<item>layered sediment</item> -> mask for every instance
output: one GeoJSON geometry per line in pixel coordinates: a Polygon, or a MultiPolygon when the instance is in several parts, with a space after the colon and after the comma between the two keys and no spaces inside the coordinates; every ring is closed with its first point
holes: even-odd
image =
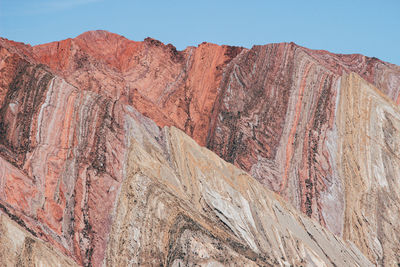
{"type": "Polygon", "coordinates": [[[399,174],[398,150],[400,67],[360,55],[337,55],[324,51],[311,50],[289,43],[255,46],[250,49],[205,43],[181,51],[150,38],[142,42],[133,42],[121,36],[103,31],[83,33],[76,38],[33,47],[0,39],[0,207],[4,235],[0,245],[12,243],[8,228],[19,229],[16,239],[23,240],[0,260],[5,265],[28,259],[43,261],[43,254],[51,261],[60,254],[60,265],[115,266],[134,264],[173,265],[215,264],[235,265],[282,265],[391,266],[399,263],[399,174]]]}

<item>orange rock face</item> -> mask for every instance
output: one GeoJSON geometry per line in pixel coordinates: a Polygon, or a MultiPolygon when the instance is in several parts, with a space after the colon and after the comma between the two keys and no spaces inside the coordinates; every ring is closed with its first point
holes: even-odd
{"type": "MultiPolygon", "coordinates": [[[[369,246],[353,238],[352,229],[343,229],[347,195],[343,174],[349,172],[338,170],[338,163],[343,161],[337,153],[342,132],[337,116],[339,104],[343,101],[341,83],[347,73],[354,72],[368,82],[380,89],[382,94],[395,103],[400,104],[400,67],[360,55],[338,55],[323,51],[310,50],[291,43],[272,44],[249,49],[205,43],[181,51],[148,37],[142,42],[135,42],[105,31],[86,32],[75,38],[32,47],[0,38],[0,188],[0,207],[5,213],[15,217],[20,226],[39,238],[47,241],[80,264],[99,266],[103,263],[117,198],[123,182],[127,178],[126,169],[132,133],[147,146],[133,125],[141,125],[163,147],[163,133],[152,122],[160,127],[174,126],[184,131],[199,144],[208,148],[225,160],[248,172],[268,188],[278,193],[298,209],[339,236],[347,236],[368,253],[369,246]]],[[[389,244],[389,253],[395,254],[389,244]]]]}
{"type": "MultiPolygon", "coordinates": [[[[46,65],[61,75],[69,82],[79,88],[84,88],[115,99],[120,99],[134,106],[143,114],[151,118],[160,126],[174,125],[186,132],[202,145],[206,145],[206,140],[213,130],[210,124],[216,119],[211,117],[212,110],[221,97],[224,85],[220,83],[222,78],[229,70],[228,63],[242,52],[248,55],[253,54],[258,48],[248,49],[204,43],[196,47],[189,47],[183,51],[178,51],[171,45],[165,45],[156,40],[148,38],[141,42],[132,41],[118,35],[104,31],[91,31],[74,38],[33,47],[33,52],[35,59],[46,65]]],[[[339,55],[320,50],[312,50],[294,45],[290,45],[292,51],[300,52],[328,70],[339,76],[347,72],[356,72],[369,82],[375,85],[395,101],[399,103],[400,88],[399,67],[379,60],[375,58],[370,58],[360,55],[339,55]]],[[[266,60],[280,61],[280,57],[288,57],[286,49],[282,43],[280,55],[264,55],[266,60]]],[[[282,69],[291,68],[292,63],[288,62],[282,69]]],[[[248,63],[242,62],[235,68],[240,68],[248,63]]],[[[270,49],[273,45],[265,45],[265,49],[270,49]]],[[[267,70],[274,75],[274,70],[267,70]]]]}
{"type": "Polygon", "coordinates": [[[185,130],[200,144],[205,145],[206,137],[208,133],[211,111],[218,95],[218,89],[222,76],[222,71],[229,61],[242,51],[242,48],[203,43],[197,47],[190,47],[183,51],[178,51],[171,45],[165,45],[156,40],[149,38],[142,42],[131,41],[121,36],[103,31],[86,32],[74,39],[36,46],[33,50],[38,60],[67,79],[67,81],[79,88],[83,88],[131,104],[143,114],[151,118],[160,126],[173,125],[185,130]]]}

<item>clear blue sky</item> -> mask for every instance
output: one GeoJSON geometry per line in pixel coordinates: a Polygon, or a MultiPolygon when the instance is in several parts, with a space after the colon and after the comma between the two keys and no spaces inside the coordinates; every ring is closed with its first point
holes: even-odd
{"type": "Polygon", "coordinates": [[[149,36],[166,43],[173,43],[180,51],[189,45],[197,45],[204,41],[222,44],[238,45],[250,48],[254,44],[263,44],[275,42],[293,42],[314,49],[323,49],[338,53],[359,53],[369,56],[374,56],[386,61],[400,65],[400,0],[328,0],[276,0],[272,1],[264,0],[231,1],[219,0],[177,1],[173,0],[155,1],[121,0],[0,0],[0,36],[34,45],[74,37],[88,30],[103,29],[123,35],[130,39],[139,41],[149,36]]]}

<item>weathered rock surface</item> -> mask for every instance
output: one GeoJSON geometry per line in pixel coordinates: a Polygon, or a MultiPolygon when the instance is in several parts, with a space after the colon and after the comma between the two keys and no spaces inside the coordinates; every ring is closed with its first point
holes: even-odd
{"type": "Polygon", "coordinates": [[[145,264],[173,266],[199,264],[203,265],[270,266],[286,265],[345,266],[369,266],[372,264],[353,246],[345,243],[304,215],[301,215],[279,197],[264,187],[246,173],[219,158],[215,153],[201,147],[177,128],[165,128],[157,135],[161,137],[158,142],[135,121],[131,121],[132,133],[127,160],[127,177],[122,186],[115,210],[115,217],[107,250],[106,265],[113,266],[141,265],[145,264]]]}
{"type": "Polygon", "coordinates": [[[400,263],[400,176],[400,109],[378,90],[354,74],[343,76],[337,117],[337,131],[338,143],[337,160],[339,174],[343,179],[345,194],[343,237],[348,240],[352,240],[370,259],[375,264],[381,266],[394,266],[400,263]]]}
{"type": "MultiPolygon", "coordinates": [[[[274,265],[286,263],[340,265],[348,263],[352,265],[369,266],[369,261],[354,247],[348,245],[311,220],[298,213],[244,172],[218,158],[215,154],[199,146],[179,130],[166,128],[161,132],[155,123],[141,115],[131,107],[92,92],[79,90],[40,67],[26,62],[22,72],[15,76],[2,108],[1,193],[2,210],[14,218],[33,235],[44,239],[80,264],[99,266],[104,263],[108,266],[122,266],[132,264],[170,265],[179,264],[198,264],[274,265]]],[[[22,254],[24,261],[31,254],[22,254]]],[[[4,263],[15,258],[5,257],[4,263]]]]}
{"type": "Polygon", "coordinates": [[[212,109],[218,93],[218,88],[222,75],[223,67],[243,49],[241,48],[204,43],[196,47],[189,47],[183,51],[177,51],[173,45],[165,45],[158,41],[147,37],[144,42],[133,42],[121,36],[103,31],[86,32],[76,38],[33,47],[33,51],[37,59],[50,67],[73,85],[131,104],[141,113],[153,119],[159,126],[174,125],[184,130],[196,139],[200,144],[204,145],[208,131],[212,109]]]}
{"type": "MultiPolygon", "coordinates": [[[[399,227],[398,219],[399,193],[388,190],[378,194],[377,184],[369,189],[367,200],[359,201],[354,207],[350,203],[361,194],[358,181],[354,178],[354,174],[343,168],[351,161],[343,152],[346,145],[361,154],[371,151],[372,155],[360,161],[360,154],[356,161],[370,169],[373,168],[380,172],[384,178],[393,181],[393,188],[398,188],[399,173],[395,171],[397,156],[389,153],[384,158],[372,144],[360,143],[361,127],[367,127],[381,133],[379,137],[382,144],[395,142],[389,138],[399,139],[384,132],[394,132],[375,121],[367,119],[376,107],[370,103],[374,98],[382,106],[393,107],[392,116],[399,117],[399,111],[394,102],[398,97],[399,82],[400,73],[388,71],[391,82],[381,82],[380,76],[375,76],[376,82],[384,87],[380,92],[372,85],[357,88],[365,95],[346,93],[349,89],[346,82],[348,78],[343,68],[333,69],[327,64],[322,64],[306,50],[298,48],[291,44],[278,44],[272,46],[256,47],[232,60],[221,84],[222,96],[214,109],[212,130],[208,140],[208,147],[223,158],[248,171],[256,178],[281,195],[306,214],[314,218],[333,232],[360,245],[374,263],[394,265],[398,263],[398,238],[387,238],[382,229],[386,227],[383,221],[390,220],[386,229],[390,232],[399,227]],[[377,215],[370,227],[360,228],[358,221],[349,226],[349,213],[342,212],[351,206],[356,210],[387,210],[387,205],[391,206],[391,219],[377,215]],[[359,105],[366,108],[356,116],[352,115],[351,105],[359,105]],[[345,145],[340,137],[346,133],[353,138],[345,145]],[[373,239],[367,240],[356,234],[360,231],[373,239]],[[391,256],[383,256],[387,240],[391,245],[386,246],[387,252],[391,256]],[[377,201],[377,199],[386,199],[388,194],[393,201],[377,201]],[[350,130],[343,128],[354,125],[356,121],[360,122],[350,130]],[[346,98],[350,101],[345,107],[346,98]],[[374,88],[368,90],[363,87],[374,88]]],[[[362,176],[369,183],[373,183],[373,177],[362,176]]],[[[356,65],[349,64],[353,70],[357,70],[356,65]]],[[[392,237],[399,235],[391,232],[392,237]]],[[[390,66],[397,71],[398,67],[390,66]]],[[[364,219],[366,215],[358,215],[364,219]]],[[[366,133],[363,138],[370,136],[366,133]]],[[[354,168],[361,167],[356,164],[354,168]]],[[[376,68],[381,70],[382,66],[376,68]]]]}
{"type": "MultiPolygon", "coordinates": [[[[372,265],[391,266],[399,263],[400,220],[398,212],[400,205],[398,148],[400,68],[373,58],[356,55],[335,55],[328,52],[311,50],[292,44],[274,44],[246,49],[205,43],[182,51],[149,38],[142,42],[134,42],[104,31],[87,32],[76,38],[33,47],[0,38],[0,209],[30,234],[44,241],[80,265],[165,264],[285,265],[313,265],[365,266],[372,265]],[[222,158],[248,172],[261,183],[196,144],[177,129],[165,127],[162,131],[158,126],[177,126],[200,144],[209,148],[222,158]]],[[[14,255],[4,260],[17,261],[14,255]]]]}
{"type": "Polygon", "coordinates": [[[359,56],[333,56],[326,58],[329,54],[322,52],[315,52],[298,47],[293,44],[275,44],[264,46],[258,46],[237,56],[228,66],[220,87],[223,92],[214,107],[212,126],[208,139],[207,146],[226,160],[249,172],[257,179],[261,181],[271,189],[290,199],[293,204],[305,213],[319,221],[337,234],[341,234],[343,222],[339,211],[343,208],[343,187],[339,181],[343,178],[337,173],[336,158],[337,133],[336,126],[336,113],[340,98],[340,77],[349,70],[361,72],[384,87],[382,91],[389,94],[393,100],[397,99],[400,86],[400,67],[388,65],[387,74],[392,82],[380,82],[380,76],[369,75],[367,69],[374,69],[371,65],[375,64],[375,72],[387,66],[383,63],[375,60],[358,64],[359,56]],[[338,59],[343,59],[344,63],[339,64],[338,59]]]}
{"type": "MultiPolygon", "coordinates": [[[[320,50],[312,50],[292,44],[273,44],[262,46],[256,46],[249,50],[242,47],[220,46],[204,42],[197,47],[189,47],[183,51],[178,51],[170,44],[166,45],[149,37],[142,42],[135,42],[118,35],[104,31],[89,31],[75,38],[33,47],[31,52],[38,61],[49,66],[60,74],[70,83],[80,88],[84,88],[117,99],[124,99],[161,126],[174,125],[183,130],[195,139],[199,144],[204,145],[212,130],[211,124],[215,119],[210,116],[217,100],[224,96],[226,89],[221,81],[223,76],[231,76],[229,63],[240,54],[245,54],[238,58],[246,58],[246,62],[237,58],[236,63],[240,69],[248,69],[258,56],[258,65],[265,63],[262,67],[270,72],[269,85],[263,89],[267,91],[272,84],[281,84],[276,88],[279,92],[282,88],[282,76],[291,79],[290,72],[296,62],[291,60],[306,57],[338,75],[348,72],[355,72],[381,90],[395,101],[400,102],[400,67],[375,59],[356,54],[352,55],[339,55],[320,50]],[[274,80],[275,71],[282,72],[280,80],[274,80]],[[267,50],[261,54],[259,50],[267,50]]],[[[260,80],[261,74],[257,72],[253,78],[260,80]]]]}
{"type": "Polygon", "coordinates": [[[1,266],[52,266],[56,267],[67,266],[78,266],[73,260],[66,257],[50,247],[46,243],[35,237],[30,233],[8,217],[7,215],[0,213],[0,260],[1,266]]]}
{"type": "MultiPolygon", "coordinates": [[[[292,44],[274,44],[247,49],[227,47],[205,44],[179,52],[152,39],[141,42],[130,41],[120,36],[102,31],[86,33],[74,39],[33,47],[40,61],[59,71],[71,82],[81,88],[91,88],[90,83],[95,83],[113,96],[128,95],[128,101],[142,113],[150,117],[160,126],[173,125],[183,130],[200,144],[205,145],[226,160],[249,172],[273,190],[288,198],[298,208],[336,233],[341,234],[342,224],[336,213],[341,204],[336,199],[322,205],[326,198],[329,184],[336,184],[337,174],[331,167],[335,164],[328,150],[334,119],[340,76],[346,73],[355,72],[378,88],[398,104],[400,93],[400,67],[360,55],[337,55],[324,51],[311,50],[292,44]],[[77,67],[83,59],[92,60],[97,64],[83,64],[83,66],[94,66],[95,75],[88,75],[83,84],[76,76],[85,74],[77,67]],[[106,79],[96,75],[105,65],[119,72],[119,79],[111,75],[106,79]],[[116,92],[108,84],[116,85],[120,81],[118,88],[125,88],[125,92],[116,92]],[[73,55],[63,55],[72,47],[78,47],[73,55]],[[74,63],[69,63],[62,60],[60,56],[74,63]],[[60,67],[52,67],[56,62],[60,67]]],[[[343,190],[337,186],[329,189],[340,198],[343,190]]]]}

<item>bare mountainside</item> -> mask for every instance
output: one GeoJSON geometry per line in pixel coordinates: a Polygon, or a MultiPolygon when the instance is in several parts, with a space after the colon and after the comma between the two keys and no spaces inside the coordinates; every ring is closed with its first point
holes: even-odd
{"type": "Polygon", "coordinates": [[[47,264],[97,266],[164,265],[282,265],[391,266],[400,263],[400,160],[400,112],[400,67],[360,55],[339,55],[286,43],[255,46],[250,49],[204,43],[181,51],[150,38],[138,43],[107,31],[92,31],[74,38],[33,47],[0,38],[0,200],[1,216],[0,261],[5,264],[47,264]]]}

